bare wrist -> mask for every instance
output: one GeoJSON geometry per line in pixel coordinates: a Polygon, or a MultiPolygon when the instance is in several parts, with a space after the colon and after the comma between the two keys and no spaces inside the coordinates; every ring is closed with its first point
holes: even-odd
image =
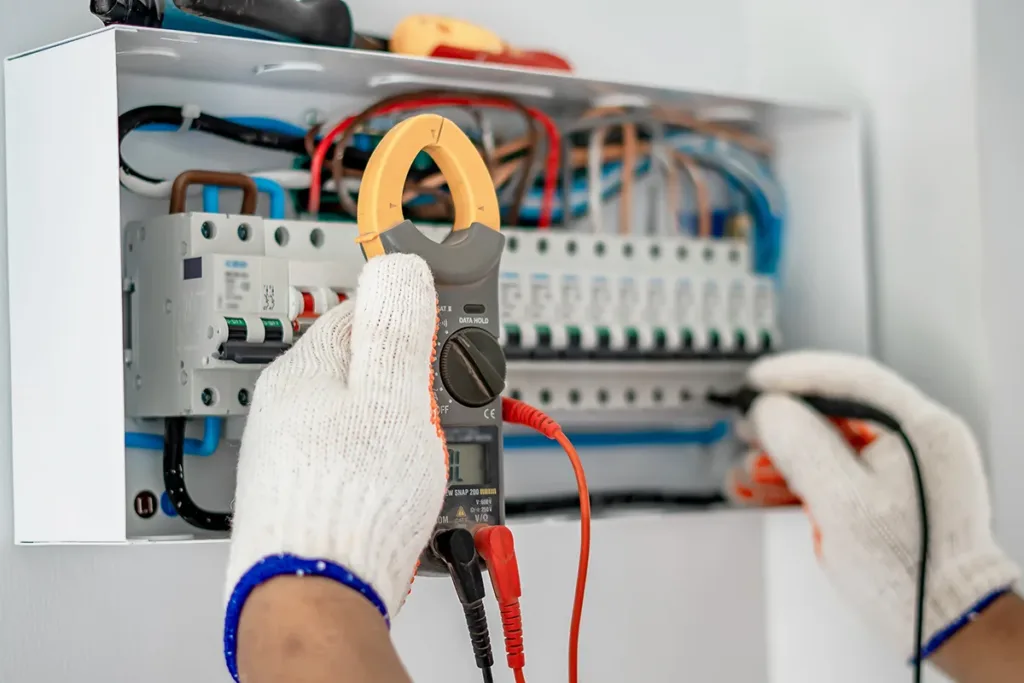
{"type": "Polygon", "coordinates": [[[388,627],[378,610],[357,591],[328,578],[308,576],[279,576],[264,583],[253,590],[243,609],[239,625],[237,658],[240,678],[253,683],[287,680],[325,681],[336,679],[336,671],[349,670],[355,680],[372,679],[352,670],[364,666],[378,674],[386,671],[388,680],[400,682],[409,680],[390,643],[388,627]]]}
{"type": "Polygon", "coordinates": [[[995,683],[1008,680],[1008,672],[1019,672],[1024,669],[1024,649],[1020,646],[1024,638],[1024,600],[1017,594],[1010,592],[1000,596],[968,623],[949,638],[931,657],[932,662],[959,683],[995,683]]]}

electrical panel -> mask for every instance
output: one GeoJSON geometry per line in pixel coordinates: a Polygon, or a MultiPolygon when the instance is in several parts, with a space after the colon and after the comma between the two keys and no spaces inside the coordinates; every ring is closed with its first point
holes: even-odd
{"type": "MultiPolygon", "coordinates": [[[[258,374],[324,313],[356,293],[363,258],[351,216],[365,162],[386,128],[413,110],[392,110],[368,118],[345,151],[315,169],[308,136],[311,110],[325,125],[312,141],[322,153],[348,116],[421,88],[485,92],[524,105],[532,120],[500,110],[440,109],[491,155],[507,241],[500,274],[501,342],[509,361],[505,393],[552,413],[578,445],[596,492],[619,487],[705,493],[719,491],[724,464],[736,451],[723,412],[703,400],[707,393],[738,387],[752,359],[785,346],[813,346],[865,352],[869,325],[859,122],[848,112],[529,72],[509,76],[486,66],[370,54],[308,52],[318,70],[265,70],[260,66],[294,61],[304,47],[203,36],[197,44],[155,31],[114,30],[81,37],[11,58],[6,65],[8,166],[8,242],[11,330],[39,330],[53,321],[40,300],[62,301],[66,328],[91,330],[89,335],[11,334],[15,541],[80,542],[222,538],[189,525],[164,503],[167,482],[160,452],[169,420],[186,418],[183,455],[189,490],[204,509],[230,511],[238,449],[258,374]],[[219,183],[204,180],[177,205],[193,211],[168,215],[167,200],[177,174],[186,169],[215,169],[251,179],[264,201],[230,215],[215,207],[219,183]],[[79,158],[85,165],[58,202],[52,201],[46,165],[56,154],[79,158]],[[67,133],[60,142],[28,143],[20,131],[58,127],[67,133]],[[596,92],[629,96],[620,110],[594,112],[596,92]],[[81,93],[72,120],[51,99],[57,92],[81,93]],[[723,107],[741,108],[750,116],[725,122],[707,114],[723,107]],[[84,450],[51,439],[57,429],[77,434],[84,450]],[[77,393],[39,390],[62,385],[90,387],[88,401],[77,393]],[[844,302],[843,325],[829,324],[835,301],[844,302]],[[636,146],[624,136],[629,125],[636,128],[636,146]]],[[[542,440],[510,428],[504,435],[510,496],[517,500],[572,491],[571,473],[542,440]]],[[[428,155],[421,154],[411,168],[403,211],[427,233],[440,240],[450,222],[450,194],[428,155]]],[[[225,190],[221,203],[233,207],[238,191],[225,190]]]]}
{"type": "MultiPolygon", "coordinates": [[[[680,375],[714,377],[724,369],[732,372],[779,341],[772,281],[750,273],[746,247],[738,242],[676,238],[634,238],[507,229],[501,272],[502,347],[512,363],[507,392],[518,396],[536,390],[540,404],[568,410],[642,410],[663,406],[693,407],[704,397],[701,387],[679,381],[680,375]],[[558,382],[556,378],[577,375],[582,368],[599,383],[558,382]],[[536,389],[538,375],[551,387],[536,389]]],[[[289,348],[317,317],[354,294],[363,260],[353,223],[268,220],[258,216],[194,213],[161,216],[127,225],[124,235],[125,293],[125,391],[127,415],[138,418],[177,416],[230,416],[246,414],[260,369],[289,348]]],[[[428,226],[425,231],[438,242],[448,229],[428,226]]]]}

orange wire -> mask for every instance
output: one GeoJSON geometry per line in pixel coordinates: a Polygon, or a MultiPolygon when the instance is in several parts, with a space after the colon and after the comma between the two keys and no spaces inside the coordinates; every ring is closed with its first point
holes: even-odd
{"type": "Polygon", "coordinates": [[[570,460],[576,479],[579,495],[581,521],[579,563],[570,629],[569,660],[569,683],[577,683],[578,675],[578,643],[585,589],[588,570],[590,549],[591,519],[590,498],[582,463],[575,448],[560,428],[555,434],[554,439],[562,446],[570,460]]]}
{"type": "Polygon", "coordinates": [[[502,397],[502,417],[505,422],[527,426],[554,440],[562,446],[571,463],[578,487],[580,508],[580,546],[579,559],[569,638],[569,683],[578,683],[578,651],[579,635],[589,562],[591,535],[591,509],[589,492],[582,463],[575,448],[557,423],[543,412],[518,400],[502,397]]]}

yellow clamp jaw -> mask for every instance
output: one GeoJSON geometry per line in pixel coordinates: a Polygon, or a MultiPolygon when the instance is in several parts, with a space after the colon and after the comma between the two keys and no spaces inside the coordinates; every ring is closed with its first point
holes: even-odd
{"type": "Polygon", "coordinates": [[[466,230],[475,222],[500,231],[500,214],[497,196],[487,167],[471,141],[457,125],[440,115],[422,114],[403,121],[389,131],[375,149],[365,169],[360,186],[357,218],[360,243],[367,259],[382,255],[385,251],[380,235],[403,222],[402,200],[407,176],[415,158],[421,151],[426,151],[436,163],[447,181],[455,209],[453,232],[466,230]]]}

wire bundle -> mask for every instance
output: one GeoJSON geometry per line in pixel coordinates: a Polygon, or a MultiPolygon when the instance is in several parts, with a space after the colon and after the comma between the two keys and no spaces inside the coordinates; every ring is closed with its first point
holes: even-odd
{"type": "MultiPolygon", "coordinates": [[[[354,216],[361,173],[381,133],[399,117],[427,110],[460,110],[471,115],[479,133],[475,138],[502,199],[503,222],[509,225],[568,228],[576,221],[593,232],[606,232],[603,205],[618,196],[618,233],[688,234],[698,238],[750,240],[755,272],[776,275],[781,255],[786,201],[769,168],[770,145],[759,137],[735,127],[704,121],[684,112],[664,109],[594,108],[560,129],[546,113],[500,95],[428,90],[388,97],[322,131],[319,125],[307,128],[261,116],[219,118],[190,107],[146,106],[126,112],[118,119],[121,142],[133,131],[194,131],[262,149],[294,155],[294,168],[249,172],[271,200],[270,217],[283,218],[289,193],[298,207],[314,215],[354,216]],[[649,176],[654,194],[654,224],[640,229],[633,214],[638,179],[649,176]],[[522,123],[523,135],[498,142],[487,117],[494,111],[512,112],[522,123]]],[[[443,175],[425,154],[410,171],[404,200],[408,216],[418,220],[451,221],[452,203],[443,175]]],[[[120,155],[120,181],[130,191],[152,198],[169,197],[171,181],[142,174],[120,155]]],[[[216,188],[205,188],[204,199],[216,211],[216,188]]]]}

